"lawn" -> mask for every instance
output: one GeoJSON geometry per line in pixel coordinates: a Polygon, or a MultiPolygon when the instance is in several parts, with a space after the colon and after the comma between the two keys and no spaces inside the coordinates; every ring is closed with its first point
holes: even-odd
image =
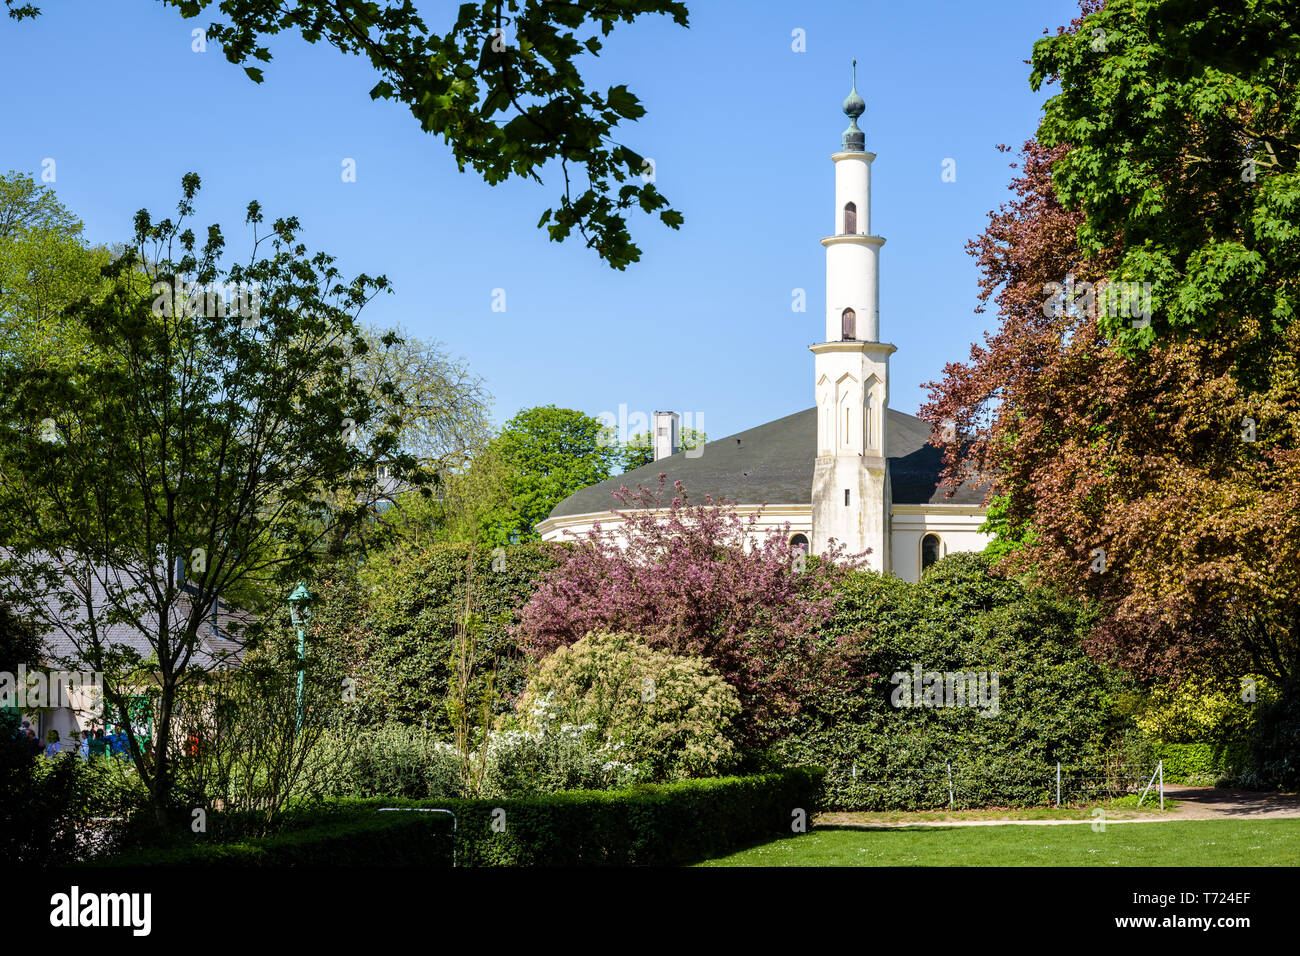
{"type": "Polygon", "coordinates": [[[811,833],[779,839],[701,864],[707,866],[1293,866],[1300,864],[1300,819],[1216,820],[1112,824],[1103,832],[1094,832],[1090,825],[945,827],[869,829],[830,826],[814,828],[811,833]]]}
{"type": "Polygon", "coordinates": [[[1001,808],[970,810],[874,811],[832,812],[819,816],[818,823],[833,826],[843,825],[864,826],[885,823],[1022,820],[1093,820],[1097,808],[1104,809],[1108,819],[1113,820],[1170,815],[1180,807],[1180,802],[1166,798],[1162,811],[1158,796],[1153,799],[1149,794],[1139,808],[1139,794],[1132,794],[1080,807],[1056,807],[1001,808]]]}

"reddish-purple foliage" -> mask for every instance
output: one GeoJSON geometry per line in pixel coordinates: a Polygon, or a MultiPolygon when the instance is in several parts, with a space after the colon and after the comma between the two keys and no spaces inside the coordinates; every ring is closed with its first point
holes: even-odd
{"type": "Polygon", "coordinates": [[[817,629],[830,613],[836,584],[856,561],[844,561],[838,548],[818,559],[805,558],[788,543],[788,529],[765,534],[756,528],[759,514],[741,515],[731,502],[706,497],[702,505],[690,502],[680,481],[671,502],[663,504],[663,475],[657,489],[620,490],[622,526],[594,530],[581,537],[576,548],[558,548],[558,566],[547,574],[522,613],[519,631],[522,646],[538,659],[597,630],[633,632],[672,654],[703,656],[738,691],[743,707],[742,719],[748,740],[758,742],[770,733],[769,718],[796,710],[798,701],[828,663],[828,649],[818,646],[817,629]]]}

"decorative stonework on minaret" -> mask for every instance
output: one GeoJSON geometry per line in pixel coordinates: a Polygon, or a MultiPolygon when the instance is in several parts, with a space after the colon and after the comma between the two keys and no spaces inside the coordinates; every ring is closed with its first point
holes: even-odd
{"type": "Polygon", "coordinates": [[[896,347],[879,341],[879,251],[886,240],[871,233],[871,165],[876,156],[865,149],[865,135],[857,121],[865,113],[865,103],[856,90],[856,72],[854,68],[853,86],[841,109],[851,120],[841,139],[841,150],[831,155],[835,166],[835,221],[833,234],[820,240],[826,249],[827,277],[826,337],[824,343],[812,346],[818,421],[818,447],[812,494],[813,553],[821,552],[835,539],[853,554],[869,549],[868,566],[883,573],[889,570],[889,482],[886,464],[889,356],[896,347]]]}

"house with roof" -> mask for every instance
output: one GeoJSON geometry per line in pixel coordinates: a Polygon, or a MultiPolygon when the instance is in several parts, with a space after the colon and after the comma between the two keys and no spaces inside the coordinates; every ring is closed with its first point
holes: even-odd
{"type": "MultiPolygon", "coordinates": [[[[132,596],[148,587],[148,575],[80,562],[71,563],[57,591],[44,590],[35,596],[11,601],[11,606],[39,630],[42,640],[42,670],[47,690],[45,705],[23,707],[23,712],[42,741],[52,728],[65,743],[85,729],[110,728],[119,721],[94,681],[75,681],[60,694],[53,693],[58,673],[93,673],[96,653],[108,659],[123,658],[148,660],[155,652],[146,635],[158,632],[157,612],[132,596]],[[129,609],[132,621],[123,620],[122,610],[129,609]],[[93,639],[87,623],[94,621],[93,639]]],[[[207,671],[239,666],[244,650],[243,632],[253,616],[218,597],[196,629],[198,642],[190,658],[191,664],[207,671]]],[[[168,629],[179,634],[189,617],[197,591],[194,582],[181,580],[169,614],[168,629]]],[[[148,737],[152,723],[148,680],[134,690],[128,709],[137,732],[148,737]]]]}

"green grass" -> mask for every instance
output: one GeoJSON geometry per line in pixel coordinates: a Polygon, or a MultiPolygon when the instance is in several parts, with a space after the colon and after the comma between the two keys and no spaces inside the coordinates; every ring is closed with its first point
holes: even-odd
{"type": "Polygon", "coordinates": [[[1110,820],[1171,814],[1180,806],[1179,802],[1167,798],[1162,812],[1158,795],[1153,799],[1149,794],[1139,809],[1139,794],[1132,794],[1079,807],[1070,806],[1062,807],[997,808],[972,810],[876,811],[833,812],[824,815],[818,822],[833,826],[847,824],[859,826],[886,823],[1013,820],[1093,820],[1093,810],[1098,807],[1104,808],[1110,820]]]}
{"type": "Polygon", "coordinates": [[[946,827],[874,829],[819,827],[807,834],[779,839],[701,864],[705,866],[1290,866],[1300,865],[1300,819],[1221,820],[1112,824],[1103,832],[1094,832],[1090,825],[946,827]]]}

